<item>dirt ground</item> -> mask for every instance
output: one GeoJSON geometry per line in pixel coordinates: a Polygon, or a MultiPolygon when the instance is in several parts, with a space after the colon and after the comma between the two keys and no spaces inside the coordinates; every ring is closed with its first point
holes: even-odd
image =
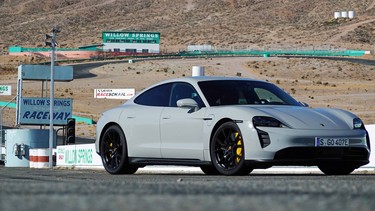
{"type": "MultiPolygon", "coordinates": [[[[55,82],[55,98],[73,98],[73,115],[87,117],[98,120],[102,112],[125,102],[124,100],[102,99],[94,99],[94,89],[117,88],[135,88],[137,92],[157,82],[171,78],[191,76],[192,66],[204,66],[206,75],[242,77],[247,77],[269,81],[281,87],[299,101],[307,103],[312,107],[333,107],[348,110],[359,116],[367,124],[375,124],[375,56],[370,56],[358,58],[301,58],[271,57],[267,58],[257,57],[237,57],[215,58],[183,59],[139,61],[128,63],[125,59],[124,63],[109,63],[90,71],[95,77],[76,79],[70,82],[55,82]]],[[[0,101],[7,101],[16,95],[17,79],[17,72],[14,68],[6,69],[0,70],[0,85],[12,85],[12,96],[0,96],[0,101]]],[[[30,97],[41,97],[42,82],[26,81],[24,85],[23,95],[30,97]]],[[[88,125],[78,122],[76,136],[92,139],[95,137],[95,125],[88,125]]],[[[15,109],[4,109],[3,114],[4,125],[14,126],[15,109]]]]}

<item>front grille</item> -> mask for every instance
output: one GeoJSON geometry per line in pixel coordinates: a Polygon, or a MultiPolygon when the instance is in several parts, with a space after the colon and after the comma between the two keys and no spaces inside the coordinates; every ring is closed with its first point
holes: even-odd
{"type": "Polygon", "coordinates": [[[311,147],[291,147],[293,148],[288,148],[278,151],[275,155],[274,159],[282,161],[283,160],[308,160],[323,159],[327,159],[334,158],[332,159],[353,160],[369,160],[369,153],[366,148],[344,147],[329,147],[325,148],[311,147]]]}

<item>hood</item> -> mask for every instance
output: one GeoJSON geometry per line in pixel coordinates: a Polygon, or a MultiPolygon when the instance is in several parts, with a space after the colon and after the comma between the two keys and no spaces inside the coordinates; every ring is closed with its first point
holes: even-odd
{"type": "Polygon", "coordinates": [[[335,130],[352,129],[353,119],[355,116],[345,111],[337,109],[331,109],[321,108],[315,109],[306,107],[290,106],[282,106],[278,107],[268,107],[258,108],[256,109],[268,115],[277,119],[288,126],[293,128],[300,129],[308,129],[315,130],[313,129],[328,130],[335,130]]]}

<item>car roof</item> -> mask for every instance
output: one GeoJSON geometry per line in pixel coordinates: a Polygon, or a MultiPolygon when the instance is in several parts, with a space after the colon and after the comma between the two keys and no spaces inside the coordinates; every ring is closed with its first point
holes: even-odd
{"type": "Polygon", "coordinates": [[[157,84],[161,84],[173,82],[181,82],[196,83],[202,81],[206,81],[225,80],[230,80],[249,81],[261,81],[259,80],[248,78],[233,77],[217,76],[195,76],[193,77],[188,77],[176,78],[163,81],[157,84]]]}
{"type": "Polygon", "coordinates": [[[137,92],[136,97],[143,93],[144,92],[160,85],[168,83],[179,82],[186,82],[194,85],[195,84],[202,81],[212,81],[225,80],[229,81],[233,80],[244,81],[253,81],[266,82],[264,81],[248,78],[235,77],[215,76],[191,76],[189,77],[185,77],[169,79],[156,83],[142,90],[138,93],[137,92]]]}

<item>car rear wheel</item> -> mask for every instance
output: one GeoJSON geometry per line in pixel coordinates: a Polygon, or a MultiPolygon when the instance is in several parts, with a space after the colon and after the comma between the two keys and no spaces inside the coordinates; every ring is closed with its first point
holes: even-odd
{"type": "Polygon", "coordinates": [[[347,175],[353,172],[356,168],[351,165],[339,164],[328,164],[324,165],[319,165],[318,167],[324,174],[329,175],[347,175]]]}
{"type": "Polygon", "coordinates": [[[217,170],[214,166],[210,165],[208,166],[202,166],[200,167],[203,172],[207,175],[220,175],[220,172],[218,171],[217,170]]]}
{"type": "Polygon", "coordinates": [[[104,166],[107,172],[111,174],[132,174],[136,172],[138,168],[129,164],[128,159],[127,153],[126,140],[124,134],[121,129],[118,125],[112,125],[106,130],[101,139],[100,144],[100,153],[102,160],[104,166]]]}
{"type": "Polygon", "coordinates": [[[244,155],[244,145],[242,137],[240,130],[237,125],[233,122],[226,122],[219,127],[214,134],[211,142],[210,149],[210,153],[212,161],[214,166],[218,172],[224,175],[244,175],[248,174],[253,170],[249,167],[245,166],[244,155]]]}

